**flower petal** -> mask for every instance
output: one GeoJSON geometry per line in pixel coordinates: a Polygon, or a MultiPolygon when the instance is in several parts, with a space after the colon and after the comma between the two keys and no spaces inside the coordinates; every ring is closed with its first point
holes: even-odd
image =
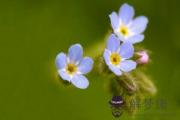
{"type": "Polygon", "coordinates": [[[70,62],[79,63],[82,58],[83,54],[83,49],[81,45],[79,44],[74,44],[76,45],[72,45],[69,49],[68,54],[70,62]]]}
{"type": "Polygon", "coordinates": [[[93,67],[93,60],[89,57],[84,57],[81,62],[78,68],[79,71],[83,74],[85,74],[91,71],[93,67]]]}
{"type": "Polygon", "coordinates": [[[70,82],[71,81],[71,77],[66,71],[62,70],[58,70],[58,72],[60,76],[63,80],[66,80],[70,82]]]}
{"type": "Polygon", "coordinates": [[[65,67],[66,65],[66,54],[65,54],[62,52],[60,53],[56,56],[55,64],[56,62],[56,67],[59,69],[61,69],[65,67]]]}
{"type": "Polygon", "coordinates": [[[122,73],[119,68],[112,65],[109,65],[109,69],[116,75],[118,76],[122,75],[122,73]]]}
{"type": "Polygon", "coordinates": [[[110,60],[109,59],[110,55],[110,51],[106,49],[105,50],[103,56],[105,61],[107,65],[110,65],[110,60]]]}
{"type": "Polygon", "coordinates": [[[119,16],[123,23],[125,24],[129,23],[132,19],[134,15],[134,8],[131,6],[125,3],[126,4],[123,4],[120,8],[119,12],[119,16]]]}
{"type": "Polygon", "coordinates": [[[129,72],[137,67],[136,66],[137,63],[131,60],[124,60],[126,61],[122,61],[120,64],[120,69],[125,72],[129,72]]]}
{"type": "Polygon", "coordinates": [[[78,88],[82,89],[86,89],[89,85],[89,82],[85,76],[81,75],[74,75],[74,76],[71,81],[73,85],[74,85],[78,88]]]}
{"type": "Polygon", "coordinates": [[[134,49],[132,44],[129,42],[124,42],[120,47],[120,52],[119,53],[122,58],[128,59],[132,57],[134,53],[134,49]]]}
{"type": "Polygon", "coordinates": [[[118,40],[118,38],[113,34],[112,33],[108,39],[107,44],[107,49],[111,51],[112,52],[118,51],[116,50],[119,48],[120,44],[120,40],[118,40]]]}
{"type": "Polygon", "coordinates": [[[132,23],[130,27],[130,28],[134,33],[139,34],[145,31],[145,30],[147,26],[148,21],[147,17],[143,16],[138,16],[140,17],[135,18],[132,23]]]}
{"type": "Polygon", "coordinates": [[[133,44],[136,43],[138,43],[144,40],[144,35],[140,34],[133,36],[129,38],[128,38],[127,42],[128,41],[133,44]]]}
{"type": "Polygon", "coordinates": [[[112,27],[114,29],[118,28],[119,24],[119,20],[118,15],[114,12],[113,12],[109,15],[112,27]]]}
{"type": "Polygon", "coordinates": [[[123,36],[122,35],[119,31],[118,31],[113,32],[117,35],[118,39],[119,40],[123,42],[126,42],[127,40],[127,38],[123,36]]]}

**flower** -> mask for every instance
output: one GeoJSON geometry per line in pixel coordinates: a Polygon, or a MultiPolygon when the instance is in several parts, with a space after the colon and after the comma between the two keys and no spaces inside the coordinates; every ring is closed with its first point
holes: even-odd
{"type": "Polygon", "coordinates": [[[114,32],[122,42],[128,41],[134,44],[135,43],[141,42],[144,38],[143,32],[144,32],[147,26],[148,20],[145,16],[140,16],[133,19],[134,15],[134,8],[131,6],[125,3],[120,8],[118,16],[116,12],[113,12],[109,15],[112,27],[114,32]]]}
{"type": "Polygon", "coordinates": [[[137,59],[137,63],[140,64],[147,64],[149,61],[149,56],[147,52],[145,51],[140,51],[136,53],[138,54],[137,55],[140,57],[137,59]]]}
{"type": "Polygon", "coordinates": [[[122,72],[129,72],[134,69],[136,68],[136,62],[135,62],[131,60],[127,60],[132,57],[134,53],[134,49],[131,43],[127,42],[125,42],[120,45],[120,42],[117,37],[113,34],[111,34],[109,38],[107,43],[107,47],[104,52],[104,56],[105,62],[108,66],[111,71],[118,76],[122,75],[122,72]]]}
{"type": "Polygon", "coordinates": [[[81,45],[79,44],[75,44],[71,46],[68,51],[68,55],[62,52],[57,55],[56,60],[55,60],[59,75],[61,76],[61,78],[70,82],[78,88],[84,89],[88,87],[89,83],[89,82],[85,76],[84,75],[91,71],[93,66],[93,60],[89,57],[84,57],[83,59],[83,49],[81,45]]]}

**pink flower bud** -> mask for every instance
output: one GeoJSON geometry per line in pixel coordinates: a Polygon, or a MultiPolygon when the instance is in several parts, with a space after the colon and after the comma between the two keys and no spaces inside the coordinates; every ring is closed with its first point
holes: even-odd
{"type": "Polygon", "coordinates": [[[136,62],[139,64],[147,64],[149,61],[149,56],[147,52],[145,51],[140,51],[138,52],[137,53],[137,54],[139,57],[136,62]]]}

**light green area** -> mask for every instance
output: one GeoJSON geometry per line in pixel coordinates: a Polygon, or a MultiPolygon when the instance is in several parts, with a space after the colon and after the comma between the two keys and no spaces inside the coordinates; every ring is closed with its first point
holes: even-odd
{"type": "MultiPolygon", "coordinates": [[[[106,79],[99,76],[94,76],[90,73],[88,77],[90,81],[90,85],[88,89],[82,90],[76,88],[72,86],[65,87],[57,81],[56,71],[54,61],[57,54],[61,51],[66,51],[71,44],[77,43],[81,43],[85,49],[85,55],[89,52],[92,46],[104,41],[103,39],[105,35],[110,29],[110,24],[108,16],[113,10],[117,10],[122,3],[127,2],[134,6],[136,10],[136,15],[146,15],[149,19],[149,24],[145,34],[145,39],[141,44],[152,51],[152,63],[148,68],[146,72],[150,75],[157,87],[158,91],[157,98],[161,98],[167,100],[167,110],[162,110],[152,109],[140,112],[134,119],[141,120],[180,120],[180,36],[179,32],[180,24],[179,25],[180,17],[180,4],[179,0],[105,0],[17,0],[0,0],[0,120],[113,120],[108,102],[111,97],[104,88],[106,79]]],[[[125,113],[120,119],[129,120],[129,118],[125,113]]],[[[98,49],[92,49],[92,51],[98,51],[98,49]]]]}

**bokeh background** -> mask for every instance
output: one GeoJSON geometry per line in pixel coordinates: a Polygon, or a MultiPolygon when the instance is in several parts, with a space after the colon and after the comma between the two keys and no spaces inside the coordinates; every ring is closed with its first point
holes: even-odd
{"type": "MultiPolygon", "coordinates": [[[[133,118],[139,120],[180,120],[180,33],[180,0],[5,0],[0,0],[0,120],[87,120],[107,120],[114,119],[109,108],[108,101],[112,98],[104,88],[104,80],[100,76],[88,75],[90,82],[89,88],[85,90],[81,90],[71,86],[65,87],[56,80],[56,71],[54,61],[57,54],[61,51],[67,51],[68,47],[75,43],[81,43],[87,51],[98,42],[104,42],[103,38],[110,29],[110,22],[108,16],[113,10],[118,11],[120,5],[126,2],[134,6],[137,15],[144,15],[148,16],[149,20],[148,28],[145,32],[145,39],[141,44],[152,51],[152,62],[146,72],[150,75],[157,87],[158,91],[156,99],[165,99],[167,104],[166,109],[154,109],[142,110],[133,118]]],[[[120,119],[130,119],[132,118],[125,114],[120,119]]]]}

